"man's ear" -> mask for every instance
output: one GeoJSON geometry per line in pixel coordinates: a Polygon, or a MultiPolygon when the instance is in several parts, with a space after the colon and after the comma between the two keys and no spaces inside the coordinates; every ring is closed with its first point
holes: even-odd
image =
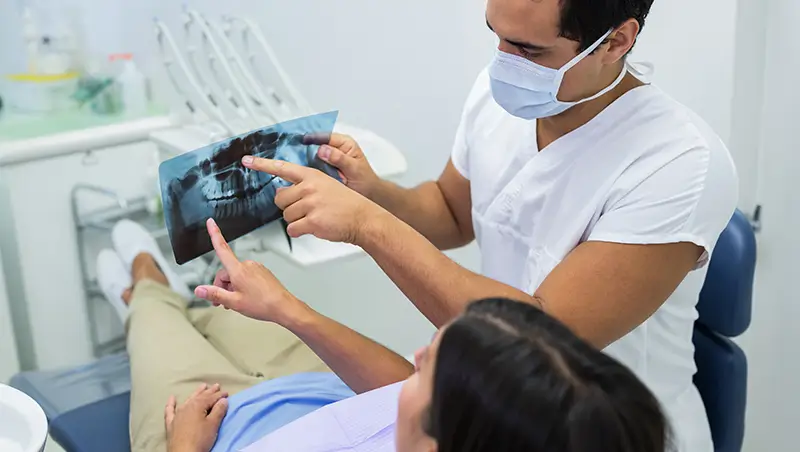
{"type": "Polygon", "coordinates": [[[640,31],[640,27],[638,21],[631,18],[611,33],[608,39],[609,46],[604,59],[606,64],[613,64],[621,60],[624,56],[628,54],[636,42],[640,31]]]}

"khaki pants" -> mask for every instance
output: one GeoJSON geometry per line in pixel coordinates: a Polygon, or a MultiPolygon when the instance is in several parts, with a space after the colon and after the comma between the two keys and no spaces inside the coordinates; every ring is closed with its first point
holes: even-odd
{"type": "Polygon", "coordinates": [[[127,347],[131,363],[132,383],[130,429],[133,452],[166,452],[166,437],[164,421],[164,408],[170,395],[176,395],[180,404],[202,383],[212,384],[219,383],[231,395],[270,379],[302,372],[316,372],[329,370],[322,361],[292,333],[277,325],[248,319],[234,312],[218,308],[187,309],[187,301],[163,285],[150,281],[141,281],[135,287],[130,307],[130,315],[127,326],[127,347]]]}

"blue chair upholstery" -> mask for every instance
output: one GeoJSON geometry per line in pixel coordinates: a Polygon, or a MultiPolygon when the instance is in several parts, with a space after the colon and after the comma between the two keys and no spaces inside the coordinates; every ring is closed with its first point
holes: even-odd
{"type": "Polygon", "coordinates": [[[11,385],[29,395],[41,405],[49,422],[49,434],[67,452],[129,452],[130,369],[127,355],[123,353],[102,358],[90,364],[65,370],[25,372],[11,378],[11,385]]]}
{"type": "Polygon", "coordinates": [[[695,355],[697,370],[694,380],[704,402],[708,415],[716,452],[741,452],[744,437],[747,384],[747,360],[745,354],[731,339],[743,334],[751,323],[753,285],[756,261],[756,245],[755,236],[750,221],[738,210],[721,236],[715,248],[698,304],[699,319],[696,323],[694,335],[695,355]]]}
{"type": "Polygon", "coordinates": [[[123,393],[85,406],[64,414],[53,420],[50,425],[50,436],[68,452],[102,452],[117,451],[122,452],[130,450],[129,424],[130,400],[130,393],[123,393]]]}

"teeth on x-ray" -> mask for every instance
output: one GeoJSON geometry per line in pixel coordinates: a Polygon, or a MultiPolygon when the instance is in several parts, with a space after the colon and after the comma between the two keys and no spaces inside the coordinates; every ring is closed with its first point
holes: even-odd
{"type": "Polygon", "coordinates": [[[290,184],[280,178],[246,168],[241,163],[242,156],[251,155],[262,158],[282,160],[318,169],[338,179],[337,171],[317,158],[318,145],[304,145],[304,135],[311,133],[331,133],[337,117],[335,112],[295,120],[253,132],[179,156],[162,164],[160,171],[165,217],[178,263],[184,263],[211,250],[210,241],[205,230],[205,220],[215,218],[227,240],[233,240],[282,216],[274,202],[277,189],[290,184]]]}

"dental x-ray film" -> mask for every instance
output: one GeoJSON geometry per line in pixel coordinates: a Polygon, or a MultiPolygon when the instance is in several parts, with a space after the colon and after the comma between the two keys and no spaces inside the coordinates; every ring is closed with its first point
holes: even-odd
{"type": "Polygon", "coordinates": [[[277,189],[291,184],[275,176],[245,168],[240,161],[246,155],[286,161],[317,169],[341,181],[338,171],[317,156],[319,145],[305,143],[319,143],[319,136],[331,135],[339,112],[331,112],[297,119],[267,127],[219,142],[165,161],[159,167],[160,184],[166,224],[176,262],[181,265],[214,250],[206,228],[207,219],[214,218],[226,239],[231,242],[283,216],[274,202],[277,189]]]}

